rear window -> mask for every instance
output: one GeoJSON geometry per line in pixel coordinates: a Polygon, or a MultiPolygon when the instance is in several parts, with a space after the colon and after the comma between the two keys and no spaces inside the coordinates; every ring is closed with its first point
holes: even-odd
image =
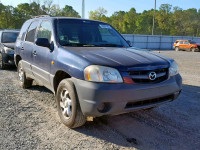
{"type": "Polygon", "coordinates": [[[2,38],[1,42],[4,43],[15,43],[18,35],[18,32],[3,32],[2,34],[2,38]]]}

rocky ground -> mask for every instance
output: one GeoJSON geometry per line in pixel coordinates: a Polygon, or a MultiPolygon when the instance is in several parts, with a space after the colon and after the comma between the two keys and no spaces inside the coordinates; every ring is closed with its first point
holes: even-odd
{"type": "Polygon", "coordinates": [[[61,123],[57,114],[54,95],[47,89],[36,85],[27,90],[20,88],[18,82],[16,69],[0,70],[0,150],[17,149],[106,149],[155,149],[164,150],[168,149],[197,150],[200,146],[200,62],[200,53],[165,51],[161,51],[161,54],[174,58],[178,63],[180,68],[180,72],[183,78],[183,91],[179,98],[175,101],[161,106],[152,110],[144,110],[123,115],[97,118],[92,122],[87,122],[84,126],[77,129],[69,129],[61,123]]]}

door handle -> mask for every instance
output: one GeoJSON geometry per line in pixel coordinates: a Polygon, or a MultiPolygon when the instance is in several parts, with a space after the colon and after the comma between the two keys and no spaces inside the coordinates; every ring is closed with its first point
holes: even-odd
{"type": "Polygon", "coordinates": [[[24,47],[21,47],[21,50],[24,51],[24,47]]]}
{"type": "Polygon", "coordinates": [[[37,52],[35,51],[33,51],[33,55],[36,56],[37,54],[37,52]]]}

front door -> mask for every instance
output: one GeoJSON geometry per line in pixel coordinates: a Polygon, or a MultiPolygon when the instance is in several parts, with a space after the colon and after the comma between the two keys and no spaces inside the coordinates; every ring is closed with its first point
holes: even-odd
{"type": "Polygon", "coordinates": [[[184,44],[185,50],[190,51],[190,43],[187,41],[185,41],[184,44]]]}
{"type": "MultiPolygon", "coordinates": [[[[51,89],[50,78],[51,60],[52,62],[53,53],[49,48],[45,47],[39,46],[35,44],[34,48],[33,49],[33,60],[32,71],[36,79],[43,83],[43,85],[44,85],[51,89]]],[[[43,21],[40,26],[38,30],[37,35],[36,41],[40,38],[45,38],[49,40],[49,43],[53,42],[52,41],[52,26],[50,22],[48,21],[43,21]]]]}

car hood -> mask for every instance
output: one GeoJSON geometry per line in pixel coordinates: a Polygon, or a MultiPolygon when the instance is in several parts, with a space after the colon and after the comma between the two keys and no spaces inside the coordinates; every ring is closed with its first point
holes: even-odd
{"type": "Polygon", "coordinates": [[[164,67],[168,67],[169,65],[169,61],[170,59],[164,56],[145,50],[133,48],[120,48],[100,47],[66,47],[65,49],[72,51],[79,55],[83,57],[91,63],[89,64],[114,67],[122,71],[133,70],[134,68],[155,67],[161,66],[164,67]]]}
{"type": "Polygon", "coordinates": [[[3,43],[3,45],[9,48],[14,49],[15,43],[3,43]]]}

